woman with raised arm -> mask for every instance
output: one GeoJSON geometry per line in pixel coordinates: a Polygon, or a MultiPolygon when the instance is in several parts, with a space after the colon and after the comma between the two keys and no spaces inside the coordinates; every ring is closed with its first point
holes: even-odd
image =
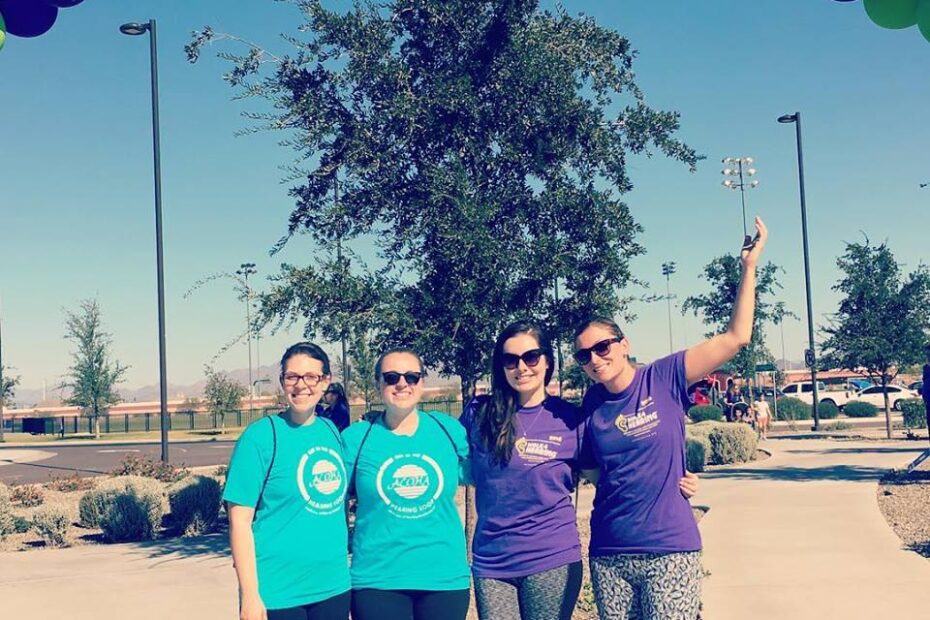
{"type": "Polygon", "coordinates": [[[224,491],[230,525],[230,544],[239,585],[241,620],[346,620],[349,614],[350,588],[344,503],[347,487],[347,477],[342,439],[331,421],[315,416],[315,408],[330,382],[329,356],[317,345],[305,342],[293,345],[284,352],[281,362],[280,382],[289,406],[285,412],[255,421],[242,433],[233,452],[224,491]]]}
{"type": "Polygon", "coordinates": [[[702,575],[700,535],[689,504],[679,491],[679,480],[685,473],[685,418],[688,402],[687,387],[732,359],[751,340],[755,300],[756,266],[768,235],[762,220],[755,218],[757,236],[741,249],[741,279],[728,330],[695,346],[638,368],[629,362],[630,342],[613,320],[599,317],[583,323],[576,331],[575,358],[595,384],[586,392],[582,407],[588,417],[581,467],[598,469],[600,473],[591,521],[590,565],[595,598],[601,620],[625,620],[632,617],[647,620],[694,620],[699,613],[702,575]]]}
{"type": "Polygon", "coordinates": [[[352,548],[352,616],[354,620],[464,620],[469,606],[470,581],[463,526],[455,502],[456,491],[468,469],[468,446],[463,428],[454,419],[440,413],[422,411],[419,406],[423,391],[424,370],[419,355],[408,349],[392,349],[381,355],[375,366],[375,376],[385,410],[367,421],[351,425],[343,432],[351,487],[358,499],[352,548]]]}

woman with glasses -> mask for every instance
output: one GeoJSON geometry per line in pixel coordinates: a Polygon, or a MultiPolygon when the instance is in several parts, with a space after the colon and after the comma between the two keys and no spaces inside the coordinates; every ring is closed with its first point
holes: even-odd
{"type": "Polygon", "coordinates": [[[344,387],[339,383],[331,383],[324,393],[321,406],[320,416],[328,419],[337,427],[340,432],[349,426],[350,420],[349,406],[344,387]]]}
{"type": "MultiPolygon", "coordinates": [[[[467,429],[471,455],[471,477],[476,489],[477,522],[472,547],[476,602],[480,620],[570,620],[582,582],[581,548],[571,496],[576,481],[577,463],[584,426],[580,410],[563,399],[549,395],[546,390],[554,371],[551,341],[543,328],[533,322],[519,321],[506,327],[496,339],[492,357],[491,394],[475,398],[466,408],[459,422],[467,429]]],[[[693,477],[683,481],[688,486],[697,479],[693,477]]]]}
{"type": "Polygon", "coordinates": [[[757,238],[744,244],[741,254],[742,274],[728,330],[702,343],[642,367],[634,367],[629,360],[630,342],[611,319],[595,318],[581,325],[576,332],[575,358],[595,384],[586,392],[582,407],[588,417],[581,467],[599,469],[600,473],[591,521],[590,566],[595,598],[601,620],[635,617],[647,620],[694,620],[699,613],[702,571],[700,537],[689,503],[682,497],[677,484],[685,469],[685,416],[688,385],[721,367],[751,341],[754,314],[756,266],[768,236],[763,221],[756,217],[757,238]]]}
{"type": "Polygon", "coordinates": [[[333,423],[315,415],[315,408],[331,381],[328,355],[314,343],[299,343],[288,348],[282,356],[280,382],[288,404],[287,411],[251,423],[237,442],[231,459],[224,493],[230,525],[230,542],[240,593],[240,620],[347,620],[349,612],[350,588],[344,503],[348,482],[342,440],[333,423]]]}
{"type": "Polygon", "coordinates": [[[390,349],[375,364],[375,376],[385,411],[366,423],[353,424],[343,432],[351,487],[358,500],[353,540],[352,573],[352,617],[356,620],[464,620],[468,609],[470,580],[462,523],[455,504],[456,491],[467,469],[468,447],[463,427],[446,415],[421,411],[419,404],[423,391],[424,370],[419,356],[409,349],[390,349]]]}

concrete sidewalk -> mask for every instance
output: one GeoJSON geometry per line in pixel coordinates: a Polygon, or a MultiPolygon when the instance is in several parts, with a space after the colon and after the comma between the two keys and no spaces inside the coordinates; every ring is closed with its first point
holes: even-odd
{"type": "Polygon", "coordinates": [[[905,466],[923,451],[925,444],[778,439],[762,443],[774,455],[765,461],[704,474],[698,503],[712,507],[700,524],[705,548],[704,565],[710,573],[704,583],[705,620],[786,619],[930,618],[930,561],[902,548],[901,542],[884,520],[877,505],[877,481],[887,469],[905,466]]]}

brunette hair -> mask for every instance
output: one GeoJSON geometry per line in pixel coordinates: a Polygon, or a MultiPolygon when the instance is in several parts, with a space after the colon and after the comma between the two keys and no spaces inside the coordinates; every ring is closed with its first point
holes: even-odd
{"type": "Polygon", "coordinates": [[[287,362],[290,358],[299,355],[305,355],[313,359],[319,360],[322,364],[323,368],[323,374],[327,376],[331,374],[329,357],[322,348],[315,344],[310,342],[299,342],[287,348],[282,356],[280,364],[281,368],[280,375],[282,379],[284,374],[287,362]]]}

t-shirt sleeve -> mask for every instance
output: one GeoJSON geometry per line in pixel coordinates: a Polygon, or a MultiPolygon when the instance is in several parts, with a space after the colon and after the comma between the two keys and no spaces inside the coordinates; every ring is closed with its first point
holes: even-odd
{"type": "Polygon", "coordinates": [[[268,421],[260,420],[249,426],[236,443],[232,454],[222,499],[228,502],[254,508],[256,505],[271,463],[272,454],[274,449],[271,425],[268,421]]]}
{"type": "Polygon", "coordinates": [[[669,391],[675,399],[679,401],[685,411],[689,408],[691,404],[687,393],[688,387],[685,372],[685,351],[679,351],[669,356],[659,359],[652,364],[656,376],[669,391]]]}

